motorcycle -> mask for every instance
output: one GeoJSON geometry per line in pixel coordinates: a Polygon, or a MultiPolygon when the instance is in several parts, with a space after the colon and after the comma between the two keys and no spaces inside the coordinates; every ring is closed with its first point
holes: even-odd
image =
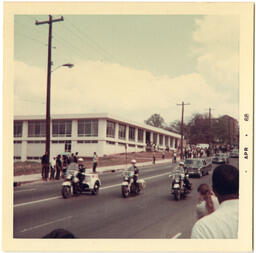
{"type": "Polygon", "coordinates": [[[67,169],[67,174],[65,178],[65,180],[62,184],[62,188],[61,192],[64,199],[68,198],[72,196],[73,195],[80,195],[78,194],[89,192],[94,195],[97,195],[99,191],[101,184],[98,174],[94,173],[85,173],[85,171],[82,171],[78,169],[78,167],[75,168],[77,169],[67,169]]]}
{"type": "Polygon", "coordinates": [[[136,182],[134,182],[134,175],[135,175],[133,170],[125,170],[123,173],[123,181],[121,185],[122,196],[125,198],[128,197],[129,194],[135,194],[135,195],[139,194],[141,190],[145,188],[146,185],[144,180],[142,179],[136,180],[136,182]]]}
{"type": "MultiPolygon", "coordinates": [[[[183,179],[181,175],[182,174],[174,174],[169,176],[171,179],[172,177],[171,188],[171,194],[173,194],[175,199],[175,200],[179,200],[186,197],[187,194],[191,191],[192,187],[192,186],[190,183],[187,187],[184,181],[184,177],[183,179]]],[[[186,179],[185,180],[188,179],[188,175],[185,175],[186,179]]]]}

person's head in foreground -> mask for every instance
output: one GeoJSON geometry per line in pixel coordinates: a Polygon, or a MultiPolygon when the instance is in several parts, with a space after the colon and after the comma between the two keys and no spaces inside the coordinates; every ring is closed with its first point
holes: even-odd
{"type": "Polygon", "coordinates": [[[239,173],[238,169],[231,165],[227,165],[225,164],[215,168],[215,169],[212,176],[212,188],[220,203],[226,200],[233,199],[237,199],[239,195],[239,173]]]}
{"type": "Polygon", "coordinates": [[[52,231],[48,234],[43,237],[43,238],[48,239],[57,238],[59,239],[64,238],[62,239],[67,238],[65,239],[70,238],[75,238],[75,237],[70,231],[63,229],[56,229],[52,231]]]}
{"type": "Polygon", "coordinates": [[[210,214],[205,216],[197,221],[193,226],[191,234],[191,238],[212,239],[229,239],[238,237],[238,208],[239,186],[239,173],[238,169],[233,166],[224,164],[215,168],[212,177],[212,187],[215,194],[219,201],[220,205],[215,211],[210,214]]]}

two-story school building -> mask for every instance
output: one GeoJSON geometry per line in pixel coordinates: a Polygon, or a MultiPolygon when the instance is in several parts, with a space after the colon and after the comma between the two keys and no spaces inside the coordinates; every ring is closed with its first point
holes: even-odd
{"type": "MultiPolygon", "coordinates": [[[[74,153],[78,151],[80,156],[92,156],[94,151],[100,156],[111,154],[129,152],[136,152],[145,151],[148,143],[153,144],[163,150],[167,148],[174,151],[179,146],[181,135],[158,128],[124,119],[105,113],[93,113],[91,114],[85,114],[51,115],[51,134],[50,153],[51,157],[66,152],[74,153]]],[[[45,116],[14,116],[14,161],[39,160],[45,151],[45,121],[45,116]]]]}

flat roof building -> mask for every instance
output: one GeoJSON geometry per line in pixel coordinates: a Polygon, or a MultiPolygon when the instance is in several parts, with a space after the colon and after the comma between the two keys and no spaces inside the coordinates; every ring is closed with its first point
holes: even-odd
{"type": "MultiPolygon", "coordinates": [[[[130,152],[136,152],[145,151],[148,144],[155,144],[158,148],[163,150],[167,148],[173,150],[179,147],[181,135],[162,129],[120,118],[107,113],[94,113],[90,114],[81,114],[51,115],[51,138],[50,153],[51,157],[66,152],[74,153],[78,151],[80,156],[92,156],[94,151],[100,156],[118,153],[130,152]]],[[[45,151],[45,140],[46,132],[45,115],[40,116],[14,116],[14,161],[39,160],[45,151]]]]}

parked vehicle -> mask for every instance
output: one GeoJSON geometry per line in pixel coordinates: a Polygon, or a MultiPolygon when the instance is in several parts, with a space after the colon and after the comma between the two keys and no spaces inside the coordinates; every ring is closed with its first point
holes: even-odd
{"type": "Polygon", "coordinates": [[[188,175],[191,176],[195,175],[201,177],[210,173],[212,166],[211,158],[186,158],[184,162],[184,169],[187,170],[188,175]]]}
{"type": "Polygon", "coordinates": [[[186,195],[190,192],[192,188],[191,183],[188,189],[187,185],[186,187],[185,180],[184,182],[185,177],[190,177],[187,175],[183,175],[178,172],[178,174],[175,170],[174,173],[168,176],[172,179],[171,182],[171,194],[173,194],[175,199],[175,200],[179,200],[186,197],[186,195]]]}
{"type": "Polygon", "coordinates": [[[229,163],[229,155],[226,153],[217,153],[217,155],[216,153],[212,159],[212,163],[216,163],[219,164],[224,163],[222,164],[229,163]]]}
{"type": "Polygon", "coordinates": [[[61,191],[63,198],[68,198],[72,196],[73,195],[77,195],[83,193],[89,192],[94,195],[98,194],[101,183],[97,173],[87,173],[78,169],[78,165],[76,164],[74,165],[73,163],[68,166],[67,173],[65,180],[62,184],[62,189],[61,191]]]}
{"type": "Polygon", "coordinates": [[[239,150],[237,149],[233,149],[230,154],[230,157],[233,158],[239,158],[239,150]]]}
{"type": "Polygon", "coordinates": [[[132,168],[126,169],[128,170],[123,171],[123,181],[121,185],[122,196],[125,198],[128,197],[129,194],[139,194],[141,190],[145,188],[145,182],[143,179],[139,179],[134,182],[134,171],[132,168]]]}

